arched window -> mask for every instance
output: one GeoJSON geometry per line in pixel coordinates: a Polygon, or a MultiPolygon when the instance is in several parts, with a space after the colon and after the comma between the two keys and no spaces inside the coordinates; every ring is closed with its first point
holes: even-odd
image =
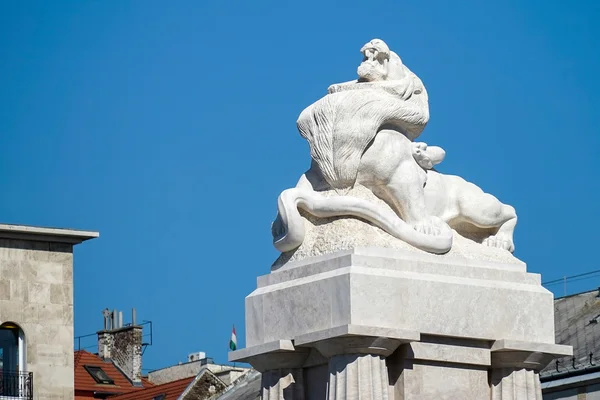
{"type": "Polygon", "coordinates": [[[0,327],[0,367],[3,372],[22,372],[26,370],[25,347],[25,342],[24,333],[18,325],[10,322],[5,322],[0,327]]]}
{"type": "Polygon", "coordinates": [[[6,396],[32,398],[32,380],[31,373],[26,372],[26,355],[25,336],[22,330],[17,324],[10,322],[6,322],[0,325],[0,396],[6,396]]]}

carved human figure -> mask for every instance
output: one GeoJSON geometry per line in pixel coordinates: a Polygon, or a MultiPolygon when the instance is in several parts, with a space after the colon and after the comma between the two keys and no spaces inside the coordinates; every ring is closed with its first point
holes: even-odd
{"type": "Polygon", "coordinates": [[[343,192],[357,182],[369,188],[391,206],[406,222],[422,232],[431,231],[436,223],[427,215],[423,190],[425,175],[413,159],[411,141],[418,137],[429,120],[427,94],[423,84],[381,40],[374,39],[361,48],[364,58],[358,69],[359,80],[331,86],[328,95],[308,107],[300,114],[297,123],[301,135],[306,138],[310,146],[313,166],[331,187],[343,192]]]}

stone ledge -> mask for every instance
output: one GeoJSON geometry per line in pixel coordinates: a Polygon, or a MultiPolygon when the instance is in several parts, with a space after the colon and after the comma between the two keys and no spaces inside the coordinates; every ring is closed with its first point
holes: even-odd
{"type": "Polygon", "coordinates": [[[74,244],[78,244],[86,240],[87,240],[99,237],[99,232],[78,230],[55,228],[50,228],[20,225],[0,224],[0,238],[5,239],[9,239],[52,242],[56,242],[74,244]]]}
{"type": "Polygon", "coordinates": [[[368,354],[386,357],[393,353],[400,345],[419,340],[421,335],[417,332],[388,328],[349,324],[297,336],[294,342],[298,346],[314,347],[326,358],[344,354],[368,354]]]}
{"type": "Polygon", "coordinates": [[[572,355],[572,346],[559,345],[548,343],[543,343],[529,342],[510,340],[497,340],[492,347],[492,368],[523,368],[540,371],[548,365],[551,361],[557,357],[568,356],[572,355]]]}
{"type": "Polygon", "coordinates": [[[270,353],[279,352],[294,352],[295,348],[291,340],[280,340],[271,342],[234,351],[228,352],[228,360],[231,362],[235,361],[238,362],[243,362],[252,357],[270,353]]]}
{"type": "Polygon", "coordinates": [[[323,340],[334,339],[339,337],[350,336],[377,337],[397,340],[402,343],[407,343],[420,340],[420,335],[418,332],[406,330],[369,326],[349,324],[301,335],[295,338],[294,343],[296,346],[309,345],[323,340]]]}
{"type": "Polygon", "coordinates": [[[306,348],[296,349],[290,340],[279,340],[228,353],[228,358],[230,362],[236,361],[249,363],[257,370],[261,373],[267,371],[288,368],[301,368],[309,354],[310,349],[306,348]]]}
{"type": "Polygon", "coordinates": [[[571,346],[562,345],[547,343],[531,342],[512,340],[506,340],[504,339],[495,341],[491,349],[492,352],[525,352],[549,354],[558,357],[569,356],[573,356],[573,350],[571,346]]]}
{"type": "Polygon", "coordinates": [[[399,272],[432,275],[451,278],[455,276],[487,281],[498,281],[541,286],[541,278],[539,274],[527,273],[525,264],[502,263],[493,261],[486,261],[455,257],[451,258],[442,258],[438,255],[424,254],[390,249],[372,248],[356,248],[351,250],[341,251],[290,263],[281,268],[274,270],[269,274],[257,277],[257,288],[262,288],[291,281],[347,268],[359,268],[380,269],[399,272]]]}

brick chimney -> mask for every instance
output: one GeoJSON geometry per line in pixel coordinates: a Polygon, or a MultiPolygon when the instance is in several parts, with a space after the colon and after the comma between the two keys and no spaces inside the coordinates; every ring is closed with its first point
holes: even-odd
{"type": "Polygon", "coordinates": [[[127,326],[123,327],[122,320],[122,313],[114,311],[112,313],[107,309],[103,311],[104,319],[104,329],[98,332],[98,342],[99,356],[105,359],[110,360],[125,374],[134,385],[141,385],[142,367],[142,334],[143,328],[135,323],[135,309],[133,310],[132,323],[127,326]]]}

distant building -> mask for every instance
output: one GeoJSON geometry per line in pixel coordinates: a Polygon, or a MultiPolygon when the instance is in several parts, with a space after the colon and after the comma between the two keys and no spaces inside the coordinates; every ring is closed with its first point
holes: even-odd
{"type": "Polygon", "coordinates": [[[146,378],[142,376],[143,335],[141,326],[136,324],[134,310],[131,323],[123,325],[121,313],[104,311],[104,328],[97,333],[98,353],[93,354],[85,350],[75,351],[75,390],[76,400],[107,398],[114,400],[195,400],[214,399],[229,389],[251,371],[250,369],[216,364],[202,352],[190,354],[186,362],[150,372],[146,378]]]}
{"type": "Polygon", "coordinates": [[[229,365],[225,365],[215,364],[211,358],[207,358],[204,352],[189,354],[187,362],[148,372],[148,379],[155,384],[159,384],[179,379],[198,375],[203,370],[208,370],[216,376],[228,386],[250,371],[250,368],[236,367],[229,365]]]}
{"type": "Polygon", "coordinates": [[[261,377],[261,373],[255,370],[251,370],[250,372],[243,376],[228,388],[219,396],[214,400],[261,400],[261,395],[262,384],[261,377]]]}
{"type": "Polygon", "coordinates": [[[554,299],[556,343],[573,346],[573,357],[558,359],[546,367],[540,374],[544,400],[585,400],[600,399],[600,289],[554,299]]]}
{"type": "Polygon", "coordinates": [[[74,355],[75,397],[76,400],[104,398],[147,388],[154,386],[146,380],[142,379],[141,385],[134,385],[127,375],[116,365],[110,360],[106,360],[96,354],[90,353],[84,350],[77,350],[74,355]]]}
{"type": "Polygon", "coordinates": [[[207,400],[213,398],[227,388],[227,385],[220,380],[206,368],[196,376],[177,380],[126,394],[111,397],[111,400],[207,400]]]}
{"type": "Polygon", "coordinates": [[[73,246],[86,240],[98,237],[98,233],[62,229],[0,224],[0,398],[73,400],[74,396],[73,343],[73,246]]]}

